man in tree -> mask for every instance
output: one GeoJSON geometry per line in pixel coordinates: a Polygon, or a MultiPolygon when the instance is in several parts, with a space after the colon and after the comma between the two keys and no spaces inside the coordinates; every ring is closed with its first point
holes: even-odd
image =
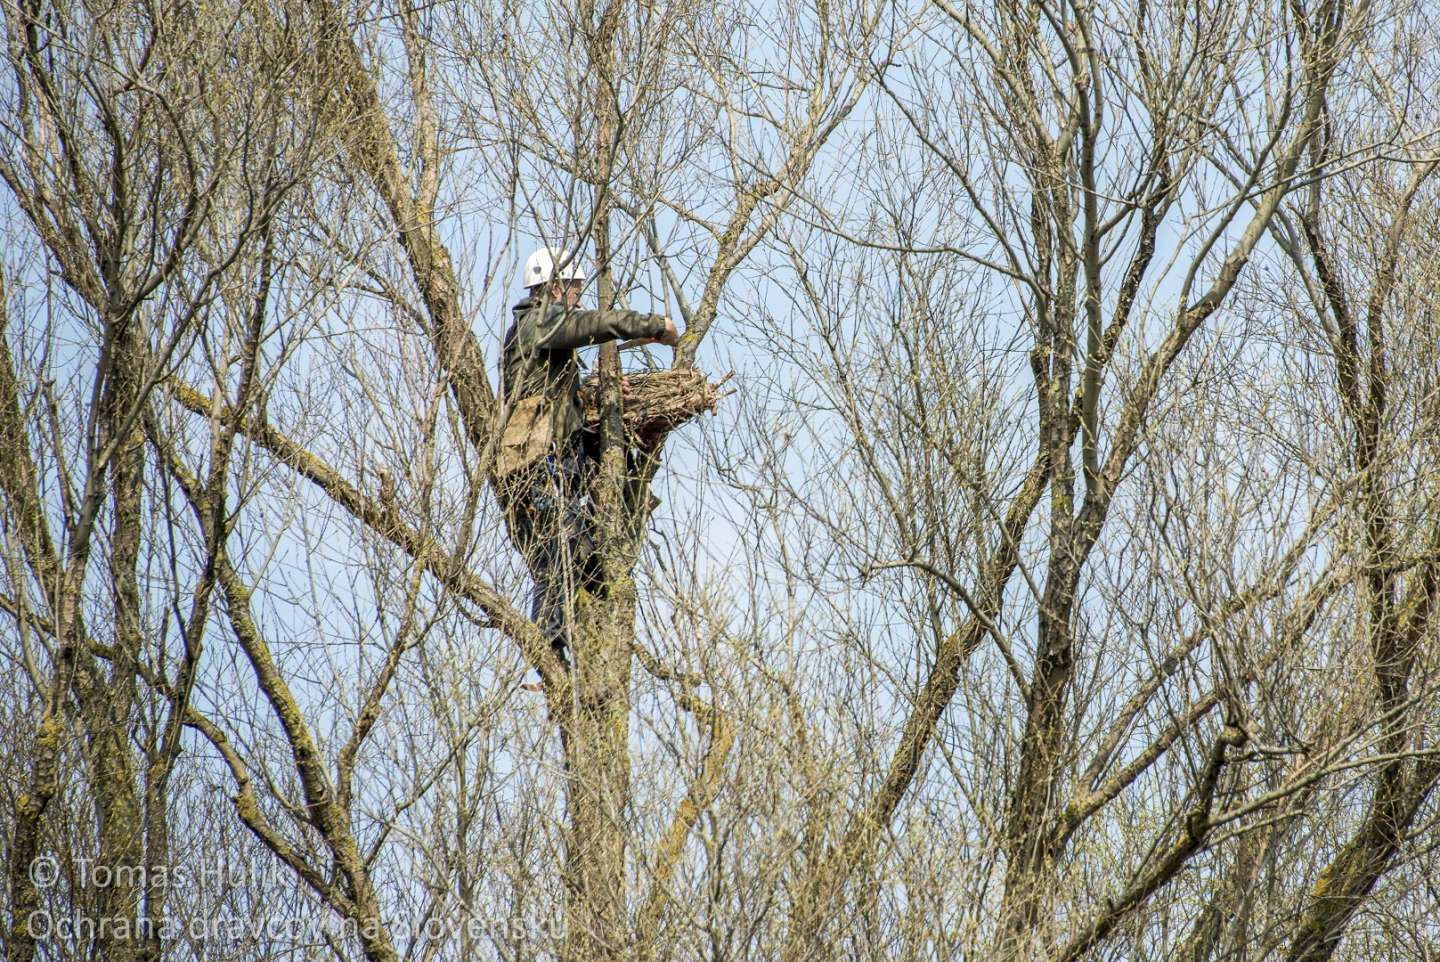
{"type": "Polygon", "coordinates": [[[624,310],[586,310],[577,308],[586,277],[574,258],[554,248],[541,248],[527,259],[521,277],[528,294],[512,308],[514,320],[504,339],[502,365],[502,412],[506,414],[496,459],[496,478],[513,540],[525,556],[535,582],[531,614],[564,663],[569,642],[569,613],[577,591],[596,589],[600,568],[593,552],[591,508],[585,495],[597,456],[598,439],[585,429],[578,393],[580,363],[575,349],[618,339],[643,339],[673,346],[679,340],[676,325],[667,317],[624,310]]]}

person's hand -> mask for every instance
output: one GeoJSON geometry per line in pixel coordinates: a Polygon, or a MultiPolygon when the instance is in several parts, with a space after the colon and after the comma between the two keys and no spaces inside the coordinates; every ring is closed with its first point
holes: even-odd
{"type": "Polygon", "coordinates": [[[679,334],[677,327],[673,319],[667,316],[665,319],[665,329],[663,333],[655,338],[656,342],[672,347],[678,344],[679,334]]]}

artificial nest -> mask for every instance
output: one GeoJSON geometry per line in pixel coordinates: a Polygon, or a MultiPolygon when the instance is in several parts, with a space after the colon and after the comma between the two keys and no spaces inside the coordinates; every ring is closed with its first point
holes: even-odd
{"type": "MultiPolygon", "coordinates": [[[[731,378],[728,374],[716,382],[710,382],[703,373],[693,370],[662,370],[626,374],[629,385],[622,398],[622,417],[627,432],[638,445],[653,446],[672,430],[705,412],[715,413],[718,400],[734,391],[721,392],[721,387],[731,378]]],[[[596,375],[583,379],[579,394],[586,426],[597,429],[600,417],[596,375]]]]}

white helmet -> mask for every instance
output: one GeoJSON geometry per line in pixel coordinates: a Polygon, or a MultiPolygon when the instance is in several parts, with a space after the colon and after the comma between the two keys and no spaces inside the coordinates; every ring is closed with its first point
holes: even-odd
{"type": "Polygon", "coordinates": [[[545,247],[537,250],[527,259],[522,274],[522,286],[530,288],[547,283],[555,276],[555,263],[568,261],[558,275],[560,280],[586,280],[586,273],[580,265],[578,255],[570,256],[559,248],[545,247]]]}

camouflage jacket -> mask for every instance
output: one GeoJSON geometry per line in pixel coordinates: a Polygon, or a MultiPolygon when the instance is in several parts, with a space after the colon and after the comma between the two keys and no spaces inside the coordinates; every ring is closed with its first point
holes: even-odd
{"type": "Polygon", "coordinates": [[[513,322],[504,339],[501,382],[506,402],[512,403],[541,394],[550,400],[553,437],[557,447],[565,447],[582,428],[582,415],[578,396],[580,364],[575,349],[612,340],[660,336],[665,330],[665,317],[624,310],[567,309],[553,302],[543,302],[529,295],[512,308],[513,322]]]}

